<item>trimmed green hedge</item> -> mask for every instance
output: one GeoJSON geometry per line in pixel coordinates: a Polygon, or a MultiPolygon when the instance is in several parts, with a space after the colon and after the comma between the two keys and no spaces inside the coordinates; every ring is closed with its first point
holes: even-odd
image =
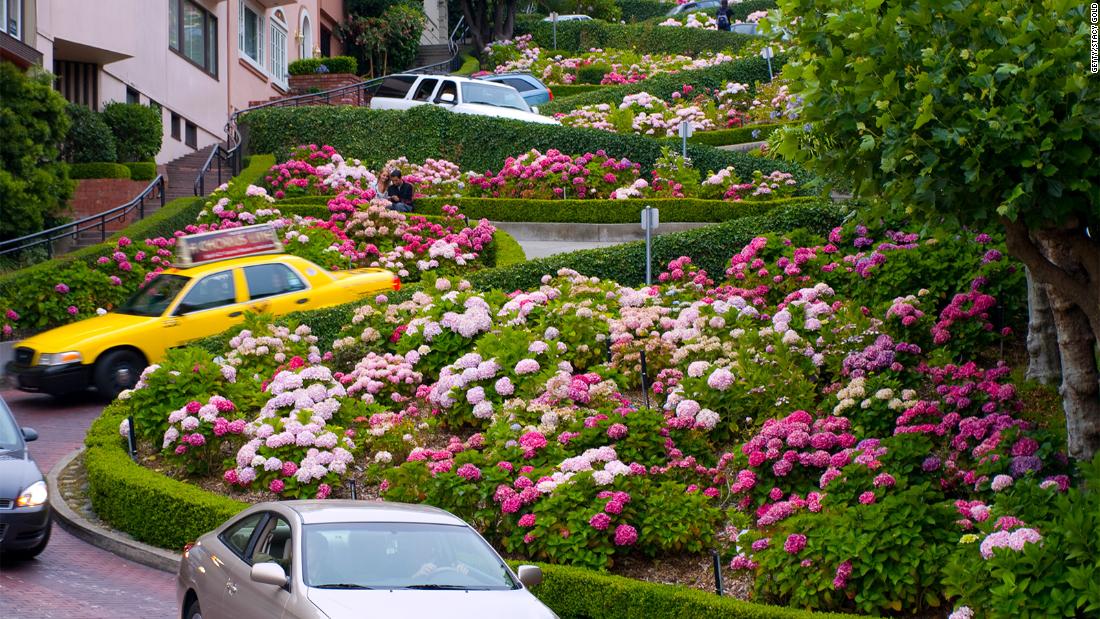
{"type": "MultiPolygon", "coordinates": [[[[553,93],[555,100],[561,99],[599,90],[610,87],[606,85],[594,84],[560,84],[558,85],[552,85],[548,86],[553,93]]],[[[549,102],[543,106],[553,102],[549,102]]]]}
{"type": "Polygon", "coordinates": [[[674,8],[675,4],[663,2],[656,0],[617,0],[622,12],[622,19],[628,23],[634,23],[644,21],[658,17],[664,17],[670,9],[674,8]]]}
{"type": "Polygon", "coordinates": [[[494,235],[494,245],[496,245],[496,251],[495,260],[497,268],[508,266],[525,262],[527,258],[523,249],[516,239],[506,232],[502,230],[497,230],[494,235]]]}
{"type": "MultiPolygon", "coordinates": [[[[661,74],[631,84],[603,87],[593,91],[572,96],[558,98],[540,107],[540,112],[547,115],[569,112],[582,106],[603,103],[618,105],[626,95],[645,92],[668,101],[674,92],[679,92],[686,83],[698,90],[723,88],[727,82],[736,82],[751,85],[769,81],[768,65],[765,59],[754,56],[701,69],[661,74]]],[[[786,60],[786,55],[780,54],[772,59],[774,72],[779,72],[786,60]]]]}
{"type": "Polygon", "coordinates": [[[107,162],[92,162],[90,163],[78,163],[69,165],[69,177],[74,180],[79,179],[131,179],[131,170],[126,166],[122,164],[107,162]]]}
{"type": "Polygon", "coordinates": [[[480,63],[477,58],[469,54],[462,54],[462,64],[458,70],[453,73],[456,75],[469,75],[480,70],[480,63]]]}
{"type": "Polygon", "coordinates": [[[788,123],[777,123],[773,124],[751,125],[743,127],[706,131],[695,133],[688,139],[689,143],[702,144],[714,146],[730,145],[761,141],[765,141],[775,131],[788,123]]]}
{"type": "MultiPolygon", "coordinates": [[[[813,203],[789,205],[766,214],[742,218],[694,230],[658,236],[653,241],[653,272],[658,272],[661,266],[680,256],[690,256],[694,264],[714,275],[724,274],[733,253],[739,250],[756,236],[771,232],[783,233],[802,228],[823,234],[840,223],[843,217],[842,209],[828,200],[813,203]]],[[[508,267],[484,270],[471,274],[468,279],[479,289],[497,288],[508,291],[537,287],[543,274],[553,274],[563,268],[573,269],[583,274],[613,280],[627,286],[643,285],[645,278],[645,242],[639,241],[609,247],[558,254],[508,267]]]]}
{"type": "Polygon", "coordinates": [[[634,619],[644,617],[706,619],[802,619],[851,618],[855,615],[819,613],[786,607],[764,605],[716,595],[689,587],[646,582],[575,567],[516,561],[508,561],[513,568],[523,564],[539,565],[543,573],[543,583],[531,589],[532,593],[563,619],[634,619]]]}
{"type": "MultiPolygon", "coordinates": [[[[376,168],[393,158],[406,156],[411,162],[442,157],[467,170],[499,169],[505,160],[534,148],[545,151],[554,148],[570,154],[581,154],[602,149],[610,156],[640,163],[645,171],[661,156],[661,148],[670,142],[632,134],[620,134],[594,129],[535,124],[490,117],[455,114],[435,106],[419,106],[407,111],[375,110],[351,106],[316,106],[312,107],[271,107],[243,114],[239,121],[251,152],[271,152],[283,159],[295,146],[312,143],[332,145],[346,157],[359,159],[376,168]]],[[[716,170],[732,165],[741,178],[750,178],[754,170],[791,172],[803,186],[811,177],[802,167],[788,162],[717,149],[702,145],[689,145],[688,153],[699,170],[716,170]]],[[[616,89],[610,88],[572,98],[577,99],[616,89]]]]}
{"type": "Polygon", "coordinates": [[[761,214],[786,204],[814,201],[810,196],[780,200],[729,202],[717,200],[683,199],[621,200],[547,200],[472,198],[422,198],[416,201],[417,212],[423,214],[440,214],[442,206],[448,204],[459,206],[462,212],[474,219],[486,218],[494,221],[578,223],[639,223],[640,211],[647,205],[661,209],[661,220],[667,222],[720,222],[740,217],[761,214]]]}
{"type": "MultiPolygon", "coordinates": [[[[561,51],[586,51],[591,48],[632,49],[641,53],[674,53],[694,56],[704,52],[737,51],[755,38],[751,35],[745,35],[715,30],[680,27],[664,27],[651,23],[621,24],[595,20],[562,22],[557,23],[557,49],[561,51]]],[[[548,49],[553,47],[554,38],[552,23],[539,20],[516,20],[514,35],[531,34],[540,47],[548,49]]]]}
{"type": "Polygon", "coordinates": [[[309,75],[316,74],[319,67],[323,65],[327,68],[327,73],[344,73],[357,74],[358,62],[356,58],[349,56],[336,56],[338,57],[320,58],[309,58],[296,60],[290,63],[288,67],[288,71],[290,75],[309,75]]]}
{"type": "Polygon", "coordinates": [[[156,163],[152,161],[147,161],[143,162],[131,162],[123,163],[130,171],[130,178],[133,180],[151,180],[155,178],[157,174],[156,167],[156,163]]]}

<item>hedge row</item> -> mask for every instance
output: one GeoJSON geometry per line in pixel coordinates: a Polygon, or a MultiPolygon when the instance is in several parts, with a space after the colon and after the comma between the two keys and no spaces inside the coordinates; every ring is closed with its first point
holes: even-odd
{"type": "Polygon", "coordinates": [[[456,75],[469,75],[480,70],[480,64],[477,58],[469,54],[462,54],[462,64],[458,70],[453,73],[456,75]]]}
{"type": "MultiPolygon", "coordinates": [[[[113,403],[94,421],[86,436],[84,460],[92,505],[97,515],[114,528],[129,534],[137,540],[177,552],[187,543],[216,528],[245,508],[248,504],[163,475],[135,463],[128,457],[118,432],[119,425],[125,417],[125,409],[113,403]]],[[[610,619],[647,616],[668,617],[770,619],[801,619],[845,617],[841,615],[811,613],[790,608],[755,604],[684,587],[650,583],[574,567],[537,564],[543,572],[543,583],[533,588],[532,593],[564,619],[606,618],[610,619]]],[[[509,561],[513,567],[527,562],[509,561]]]]}
{"type": "MultiPolygon", "coordinates": [[[[813,612],[791,608],[752,603],[728,597],[720,597],[694,588],[646,582],[575,567],[536,563],[543,572],[543,583],[531,589],[532,593],[563,619],[634,619],[640,617],[676,617],[696,619],[786,619],[851,618],[855,615],[813,612]]],[[[508,561],[514,568],[527,563],[522,561],[508,561]]]]}
{"type": "Polygon", "coordinates": [[[695,133],[688,139],[689,143],[702,144],[717,146],[739,144],[766,140],[775,131],[784,125],[782,122],[773,124],[751,125],[743,127],[706,131],[695,133]]]}
{"type": "Polygon", "coordinates": [[[617,0],[622,12],[622,19],[628,23],[635,23],[659,17],[663,19],[667,12],[675,6],[674,4],[663,2],[659,0],[617,0]]]}
{"type": "Polygon", "coordinates": [[[130,171],[130,178],[133,180],[153,180],[157,175],[156,163],[152,161],[145,161],[143,162],[131,162],[123,163],[130,171]]]}
{"type": "MultiPolygon", "coordinates": [[[[595,91],[609,87],[605,85],[593,84],[561,84],[548,86],[553,93],[555,100],[595,91]]],[[[540,105],[540,112],[543,110],[540,105]]],[[[548,104],[541,104],[544,106],[548,104]]]]}
{"type": "Polygon", "coordinates": [[[486,218],[492,221],[513,222],[545,222],[598,224],[639,223],[641,210],[647,205],[660,209],[660,219],[665,222],[721,222],[740,217],[761,214],[783,205],[815,200],[809,196],[782,200],[729,202],[718,200],[683,199],[619,200],[541,200],[474,198],[423,198],[416,201],[417,212],[425,214],[438,214],[444,204],[456,205],[469,217],[477,219],[486,218]]]}
{"type": "MultiPolygon", "coordinates": [[[[653,265],[655,273],[663,265],[680,256],[690,256],[695,264],[709,273],[720,275],[724,273],[732,254],[760,234],[771,232],[783,233],[802,228],[823,234],[840,223],[843,217],[842,209],[831,202],[821,201],[813,203],[789,205],[765,214],[742,218],[698,229],[655,237],[653,244],[653,265]]],[[[645,280],[645,242],[639,241],[602,248],[562,253],[512,266],[475,272],[468,279],[479,289],[500,289],[509,291],[537,287],[543,275],[555,273],[564,267],[588,275],[613,280],[627,286],[642,285],[645,280]]]]}
{"type": "MultiPolygon", "coordinates": [[[[757,55],[701,69],[691,70],[672,74],[664,73],[630,84],[611,86],[572,96],[558,98],[540,107],[540,112],[549,115],[569,112],[582,106],[604,103],[618,105],[626,95],[645,92],[668,101],[674,92],[679,92],[686,83],[697,90],[704,89],[722,89],[728,81],[751,85],[770,81],[767,61],[757,55]]],[[[780,54],[772,59],[774,71],[778,72],[785,62],[787,56],[780,54]]]]}
{"type": "MultiPolygon", "coordinates": [[[[250,152],[271,152],[283,159],[295,146],[311,143],[332,145],[345,156],[358,158],[376,169],[391,159],[406,156],[411,162],[442,157],[455,163],[464,170],[497,170],[508,157],[521,154],[531,149],[558,149],[571,155],[603,150],[612,157],[627,158],[648,170],[661,155],[661,148],[669,143],[631,134],[619,134],[595,129],[535,124],[491,117],[455,114],[435,106],[419,106],[407,111],[375,110],[350,106],[317,106],[313,107],[272,107],[243,114],[239,121],[250,152]]],[[[802,185],[811,179],[808,173],[798,165],[778,160],[761,158],[702,145],[689,145],[688,154],[699,170],[716,170],[732,165],[741,178],[750,178],[754,170],[791,172],[802,185]]],[[[609,88],[570,99],[582,98],[616,89],[609,88]]]]}
{"type": "MultiPolygon", "coordinates": [[[[745,35],[715,30],[695,28],[658,26],[654,23],[619,24],[596,20],[561,22],[557,24],[557,50],[570,52],[583,51],[593,48],[631,49],[641,53],[672,53],[693,56],[706,52],[737,51],[754,39],[753,35],[745,35]]],[[[540,47],[548,49],[553,48],[554,38],[552,22],[517,20],[514,31],[515,35],[531,34],[534,40],[540,47]]]]}
{"type": "Polygon", "coordinates": [[[336,56],[338,57],[320,58],[309,58],[296,60],[290,63],[288,67],[288,73],[291,75],[311,75],[317,73],[319,67],[323,65],[327,69],[324,73],[345,73],[356,74],[358,69],[358,63],[356,58],[349,56],[336,56]]]}
{"type": "Polygon", "coordinates": [[[89,163],[77,163],[69,165],[69,178],[76,180],[83,179],[131,179],[131,170],[126,166],[122,164],[109,162],[91,162],[89,163]]]}
{"type": "MultiPolygon", "coordinates": [[[[754,12],[770,10],[776,8],[777,4],[776,0],[744,0],[741,2],[730,2],[729,6],[730,18],[731,22],[743,21],[748,15],[754,12]]],[[[658,15],[653,15],[649,17],[647,21],[656,24],[661,22],[667,19],[667,9],[673,8],[668,4],[663,4],[666,10],[658,15]]],[[[713,18],[716,14],[716,9],[709,9],[705,11],[690,11],[693,12],[704,12],[713,18]]],[[[686,17],[687,13],[684,13],[677,16],[681,21],[686,17]]],[[[630,1],[639,1],[637,0],[627,0],[630,1]]]]}

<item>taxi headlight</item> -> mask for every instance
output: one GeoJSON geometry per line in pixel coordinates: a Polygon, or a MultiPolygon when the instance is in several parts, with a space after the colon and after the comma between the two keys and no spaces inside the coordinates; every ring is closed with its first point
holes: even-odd
{"type": "Polygon", "coordinates": [[[81,353],[76,351],[70,351],[59,353],[44,353],[40,355],[38,364],[45,366],[59,365],[71,363],[82,362],[83,358],[81,353]]]}
{"type": "Polygon", "coordinates": [[[40,480],[28,486],[19,497],[16,503],[17,507],[33,507],[42,505],[48,500],[48,490],[45,481],[40,480]]]}

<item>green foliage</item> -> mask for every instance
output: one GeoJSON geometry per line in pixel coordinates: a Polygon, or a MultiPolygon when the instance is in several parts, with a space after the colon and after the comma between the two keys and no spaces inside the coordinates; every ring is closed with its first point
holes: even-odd
{"type": "Polygon", "coordinates": [[[69,103],[66,110],[72,124],[63,146],[64,158],[71,163],[112,162],[116,161],[116,143],[114,135],[100,114],[85,106],[69,103]]]}
{"type": "MultiPolygon", "coordinates": [[[[479,170],[498,169],[506,159],[534,148],[544,151],[555,147],[565,153],[580,154],[601,149],[614,158],[625,157],[642,165],[643,170],[650,169],[667,143],[643,136],[620,134],[594,129],[535,124],[496,118],[455,114],[434,106],[419,106],[408,111],[376,110],[346,106],[266,108],[245,114],[239,119],[251,152],[271,152],[283,158],[300,144],[322,143],[331,145],[347,157],[362,159],[365,165],[376,168],[402,155],[413,161],[443,157],[466,169],[479,170]]],[[[707,146],[689,145],[688,153],[698,170],[718,170],[733,164],[739,177],[750,178],[754,170],[791,172],[801,186],[810,179],[802,169],[780,160],[758,158],[742,153],[715,149],[707,146]]]]}
{"type": "Polygon", "coordinates": [[[102,116],[115,138],[117,158],[120,161],[146,161],[152,159],[161,150],[163,128],[162,123],[162,113],[160,109],[144,105],[116,102],[112,102],[104,106],[102,116]]]}
{"type": "Polygon", "coordinates": [[[526,256],[522,247],[512,236],[502,230],[498,230],[495,234],[493,244],[496,248],[496,255],[495,266],[500,267],[508,266],[526,261],[526,256]]]}
{"type": "Polygon", "coordinates": [[[1100,571],[1100,455],[1089,462],[1080,463],[1080,469],[1084,482],[1081,488],[1069,488],[1067,492],[1058,492],[1056,487],[1042,488],[1035,478],[1020,480],[998,495],[992,507],[992,514],[974,539],[964,537],[944,570],[947,594],[960,596],[959,604],[982,610],[984,616],[1001,618],[1022,616],[1055,617],[1094,616],[1100,612],[1100,584],[1095,577],[1100,571]],[[990,559],[984,559],[980,553],[980,539],[994,528],[993,524],[1004,515],[1018,518],[1042,535],[1041,543],[1026,543],[1020,553],[1008,548],[994,548],[990,559]]]}
{"type": "Polygon", "coordinates": [[[770,124],[766,125],[753,125],[735,128],[696,132],[688,139],[689,143],[710,145],[715,146],[738,144],[760,141],[766,141],[771,134],[785,125],[781,124],[770,124]]]}
{"type": "Polygon", "coordinates": [[[582,14],[587,15],[596,20],[601,20],[611,22],[618,22],[622,16],[622,10],[617,1],[618,0],[568,0],[560,13],[569,14],[582,14]]]}
{"type": "Polygon", "coordinates": [[[658,0],[617,0],[622,12],[622,19],[628,23],[632,23],[649,20],[653,18],[663,18],[672,7],[669,3],[662,2],[658,0]]]}
{"type": "Polygon", "coordinates": [[[157,176],[156,163],[152,161],[141,161],[139,162],[128,162],[123,164],[130,170],[130,178],[133,180],[152,180],[157,176]]]}
{"type": "Polygon", "coordinates": [[[349,52],[357,58],[359,70],[372,77],[401,71],[412,66],[417,52],[425,21],[424,13],[418,8],[399,3],[388,5],[380,15],[350,13],[347,20],[338,25],[336,34],[345,44],[349,52]]]}
{"type": "Polygon", "coordinates": [[[549,86],[556,100],[581,94],[600,90],[607,87],[596,83],[598,84],[560,84],[549,86]]]}
{"type": "MultiPolygon", "coordinates": [[[[642,24],[623,24],[592,20],[584,21],[558,22],[557,27],[557,49],[563,51],[586,51],[591,48],[633,49],[640,53],[673,53],[693,56],[703,52],[736,51],[755,39],[753,36],[706,29],[675,27],[662,27],[652,23],[642,24]]],[[[517,21],[514,35],[532,34],[536,43],[543,48],[552,50],[554,38],[551,22],[538,21],[517,21]]]]}
{"type": "Polygon", "coordinates": [[[458,70],[453,73],[456,75],[470,75],[480,70],[480,64],[477,58],[468,54],[462,54],[462,64],[458,70]]]}
{"type": "MultiPolygon", "coordinates": [[[[780,208],[768,214],[746,217],[696,230],[659,236],[653,240],[653,265],[665,264],[682,255],[691,256],[693,264],[711,273],[724,273],[732,253],[738,250],[756,236],[769,232],[783,233],[803,227],[822,233],[839,224],[842,216],[839,208],[827,202],[803,205],[796,204],[780,208]]],[[[584,274],[612,280],[627,286],[639,285],[645,281],[645,243],[639,241],[603,248],[564,253],[507,267],[473,273],[468,279],[479,289],[498,288],[507,291],[537,287],[543,274],[552,274],[563,268],[573,269],[584,274]]]]}
{"type": "MultiPolygon", "coordinates": [[[[991,222],[1002,216],[1034,227],[1053,226],[1074,218],[1097,222],[1100,199],[1100,168],[1089,159],[1100,147],[1100,92],[1088,76],[1088,29],[1085,5],[1061,0],[997,0],[986,2],[853,3],[842,0],[780,0],[784,22],[798,15],[793,60],[783,74],[797,83],[805,102],[804,121],[815,123],[843,147],[818,152],[812,162],[814,169],[852,178],[861,190],[884,192],[896,209],[912,209],[934,221],[943,216],[966,223],[991,222]]],[[[810,161],[795,139],[784,139],[778,151],[785,156],[810,161]]]]}
{"type": "Polygon", "coordinates": [[[123,164],[103,162],[73,163],[69,168],[69,177],[72,179],[131,179],[131,172],[130,168],[123,164]]]}
{"type": "Polygon", "coordinates": [[[295,60],[288,65],[288,71],[290,75],[312,75],[320,72],[327,73],[341,73],[356,74],[358,67],[358,62],[355,57],[347,56],[337,56],[325,58],[308,58],[295,60]],[[327,71],[317,71],[322,66],[326,67],[327,71]]]}
{"type": "Polygon", "coordinates": [[[60,159],[59,145],[63,142],[71,124],[63,97],[52,88],[52,77],[33,68],[30,73],[24,73],[11,63],[0,61],[0,138],[0,204],[4,210],[0,221],[0,239],[12,238],[42,230],[50,219],[60,213],[67,198],[71,197],[74,185],[68,178],[67,167],[60,159]]]}
{"type": "MultiPolygon", "coordinates": [[[[552,101],[540,107],[541,112],[549,115],[568,112],[582,106],[604,103],[617,106],[626,95],[644,92],[665,100],[671,100],[673,92],[681,92],[684,85],[689,85],[699,91],[723,89],[728,81],[752,85],[769,81],[767,64],[764,59],[755,56],[723,63],[702,69],[683,71],[674,74],[664,73],[631,84],[603,87],[589,92],[567,97],[557,97],[552,101]]],[[[778,55],[772,59],[774,71],[778,71],[785,61],[786,55],[778,55]]]]}

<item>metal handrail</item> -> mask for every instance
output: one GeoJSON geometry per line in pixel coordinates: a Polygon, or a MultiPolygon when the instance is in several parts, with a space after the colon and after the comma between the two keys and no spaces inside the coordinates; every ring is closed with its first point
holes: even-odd
{"type": "Polygon", "coordinates": [[[215,160],[217,161],[217,171],[218,187],[223,183],[223,161],[228,162],[231,172],[230,177],[235,176],[240,173],[241,164],[240,151],[240,142],[231,148],[227,149],[220,144],[216,145],[200,169],[194,182],[193,191],[195,196],[206,196],[206,185],[205,180],[215,160]]]}
{"type": "Polygon", "coordinates": [[[145,216],[145,200],[155,189],[159,192],[160,207],[165,206],[165,181],[162,175],[158,175],[139,195],[128,202],[103,212],[32,234],[0,242],[0,256],[46,244],[48,258],[53,258],[53,242],[68,237],[77,238],[81,232],[96,228],[100,230],[101,243],[107,240],[106,224],[124,218],[137,208],[140,220],[145,216]]]}

